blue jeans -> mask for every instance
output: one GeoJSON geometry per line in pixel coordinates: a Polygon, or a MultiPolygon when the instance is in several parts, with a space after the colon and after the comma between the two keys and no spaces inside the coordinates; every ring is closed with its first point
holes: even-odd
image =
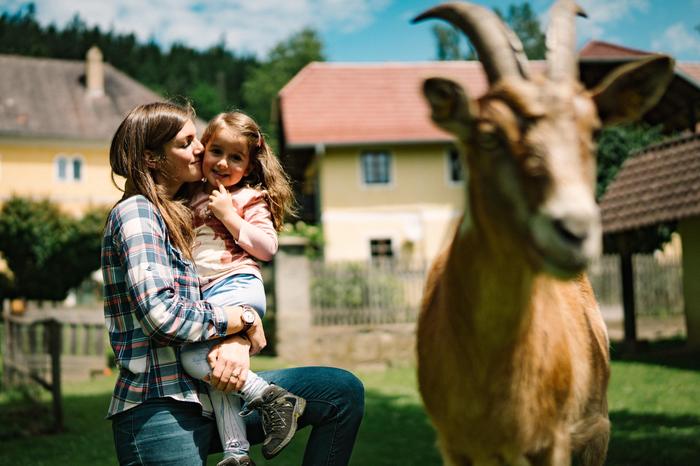
{"type": "MultiPolygon", "coordinates": [[[[348,465],[364,410],[364,389],[361,382],[353,374],[341,369],[321,367],[303,367],[261,372],[257,374],[269,382],[277,384],[307,400],[306,410],[299,420],[299,428],[311,426],[312,430],[305,451],[302,466],[344,466],[348,465]]],[[[221,446],[215,421],[202,416],[199,405],[165,398],[149,401],[112,417],[112,425],[117,456],[121,465],[156,465],[201,466],[206,464],[207,455],[211,452],[221,452],[221,446]]],[[[260,444],[264,439],[260,417],[256,411],[245,417],[248,440],[253,444],[260,444]]]]}

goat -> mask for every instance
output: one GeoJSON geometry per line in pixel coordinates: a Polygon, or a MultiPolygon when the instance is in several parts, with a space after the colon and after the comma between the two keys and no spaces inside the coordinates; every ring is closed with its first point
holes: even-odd
{"type": "Polygon", "coordinates": [[[601,226],[594,194],[595,179],[594,134],[603,124],[629,121],[643,114],[659,100],[673,75],[673,59],[657,54],[615,69],[594,90],[586,90],[578,79],[574,26],[578,8],[572,0],[559,0],[552,9],[547,37],[546,76],[532,76],[519,39],[494,13],[480,6],[456,2],[436,6],[413,19],[439,18],[448,21],[471,38],[489,81],[487,93],[477,100],[470,99],[459,84],[443,78],[428,78],[422,86],[435,124],[455,135],[467,168],[467,209],[449,247],[435,260],[428,277],[417,329],[418,386],[427,412],[435,428],[443,460],[450,465],[490,466],[569,465],[574,451],[585,466],[603,465],[610,432],[606,392],[610,372],[607,331],[584,268],[601,252],[601,226]]]}

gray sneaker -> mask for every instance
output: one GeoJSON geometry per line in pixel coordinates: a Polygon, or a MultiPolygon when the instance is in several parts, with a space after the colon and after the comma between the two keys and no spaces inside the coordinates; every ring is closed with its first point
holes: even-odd
{"type": "Polygon", "coordinates": [[[241,456],[232,456],[224,459],[217,464],[217,466],[255,466],[255,464],[252,460],[248,455],[243,455],[241,456]]]}
{"type": "Polygon", "coordinates": [[[277,455],[292,440],[297,428],[297,420],[305,411],[306,402],[304,398],[297,396],[278,386],[272,384],[264,390],[260,398],[251,401],[248,405],[248,410],[256,409],[261,412],[263,428],[266,437],[262,446],[262,452],[265,459],[270,459],[277,455]]]}

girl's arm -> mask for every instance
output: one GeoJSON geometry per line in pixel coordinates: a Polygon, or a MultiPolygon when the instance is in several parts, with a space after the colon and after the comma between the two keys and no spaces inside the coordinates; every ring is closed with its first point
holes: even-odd
{"type": "Polygon", "coordinates": [[[278,248],[278,242],[277,235],[267,203],[261,195],[257,195],[252,201],[244,206],[243,218],[237,213],[230,195],[221,185],[218,190],[212,192],[210,204],[210,209],[219,220],[225,226],[239,246],[252,256],[263,261],[268,261],[272,259],[278,248]]]}
{"type": "MultiPolygon", "coordinates": [[[[108,227],[112,232],[114,249],[124,270],[124,278],[130,301],[135,309],[135,314],[145,334],[159,344],[171,346],[187,342],[204,340],[229,335],[241,331],[243,327],[241,316],[242,310],[239,306],[219,307],[202,300],[192,299],[198,297],[196,272],[190,270],[190,275],[183,273],[188,266],[166,242],[164,227],[153,205],[144,199],[138,199],[133,202],[114,209],[108,227]],[[191,297],[175,291],[179,288],[189,288],[194,290],[191,297]],[[177,275],[177,286],[175,269],[182,271],[177,275]]],[[[247,334],[258,341],[262,337],[264,347],[264,334],[261,323],[256,322],[247,334]]]]}

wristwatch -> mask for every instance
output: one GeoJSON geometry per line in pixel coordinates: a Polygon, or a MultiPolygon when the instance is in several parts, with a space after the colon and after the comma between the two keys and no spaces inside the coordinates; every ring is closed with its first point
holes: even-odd
{"type": "Polygon", "coordinates": [[[256,313],[254,309],[249,305],[243,304],[239,306],[244,310],[241,314],[241,318],[243,325],[243,327],[240,333],[246,334],[250,328],[251,328],[255,321],[256,313]]]}

